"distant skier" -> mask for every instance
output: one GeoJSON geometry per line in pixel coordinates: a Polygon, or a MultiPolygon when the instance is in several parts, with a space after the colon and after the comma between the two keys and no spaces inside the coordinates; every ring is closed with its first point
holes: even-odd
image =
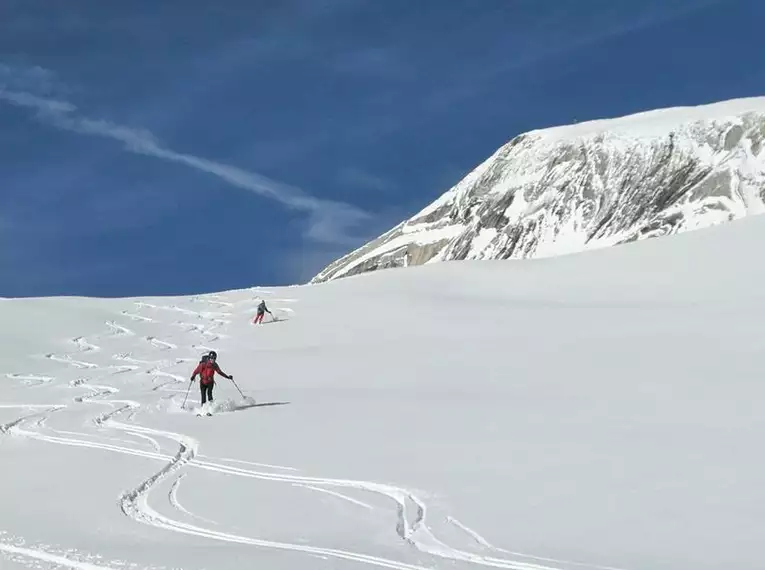
{"type": "Polygon", "coordinates": [[[253,324],[261,324],[264,317],[265,312],[268,312],[273,318],[273,314],[271,312],[266,306],[265,300],[261,300],[261,301],[257,308],[257,312],[256,316],[253,321],[253,324]]]}
{"type": "Polygon", "coordinates": [[[207,355],[203,356],[200,362],[193,372],[191,378],[191,382],[195,381],[197,375],[200,375],[201,401],[203,407],[207,401],[213,402],[213,388],[215,383],[214,376],[216,372],[225,378],[233,380],[233,375],[229,375],[222,371],[217,363],[217,353],[211,350],[207,355]]]}

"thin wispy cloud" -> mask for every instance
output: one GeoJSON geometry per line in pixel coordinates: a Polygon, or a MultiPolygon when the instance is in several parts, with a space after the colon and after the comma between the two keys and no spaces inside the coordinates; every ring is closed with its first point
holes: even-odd
{"type": "Polygon", "coordinates": [[[358,167],[348,166],[340,170],[337,176],[338,183],[344,186],[379,192],[384,192],[390,190],[392,185],[383,178],[358,167]]]}
{"type": "MultiPolygon", "coordinates": [[[[0,100],[11,105],[35,111],[38,119],[59,129],[82,134],[107,138],[121,143],[126,151],[180,164],[217,177],[234,186],[279,203],[290,209],[308,214],[308,224],[305,234],[307,238],[317,242],[341,245],[350,245],[358,242],[359,236],[353,236],[352,231],[371,217],[368,213],[350,204],[317,198],[295,187],[271,179],[257,173],[195,155],[179,152],[166,147],[149,131],[126,126],[103,120],[92,119],[78,113],[77,107],[70,102],[36,95],[30,92],[9,89],[7,83],[0,83],[0,100]]],[[[8,76],[7,71],[0,70],[0,79],[8,76]]]]}
{"type": "Polygon", "coordinates": [[[49,95],[53,92],[59,92],[63,91],[63,87],[57,82],[53,73],[47,69],[37,66],[21,68],[8,65],[0,62],[0,86],[9,89],[19,91],[28,91],[44,95],[49,95]]]}

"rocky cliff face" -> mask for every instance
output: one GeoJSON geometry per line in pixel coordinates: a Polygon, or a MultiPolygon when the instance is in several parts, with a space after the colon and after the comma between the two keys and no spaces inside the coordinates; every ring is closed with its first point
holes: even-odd
{"type": "Polygon", "coordinates": [[[665,109],[619,118],[530,132],[514,138],[441,197],[407,221],[328,266],[311,281],[318,282],[380,269],[452,260],[511,259],[559,255],[696,229],[765,211],[765,97],[737,100],[697,107],[665,109]]]}

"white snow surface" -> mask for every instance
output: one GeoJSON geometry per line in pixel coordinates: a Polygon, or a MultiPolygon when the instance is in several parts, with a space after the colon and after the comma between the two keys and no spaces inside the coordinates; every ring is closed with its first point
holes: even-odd
{"type": "Polygon", "coordinates": [[[696,122],[717,122],[728,123],[736,121],[741,115],[752,113],[765,114],[765,97],[747,97],[694,106],[682,106],[650,110],[615,118],[606,118],[539,130],[531,131],[532,133],[560,141],[593,136],[604,133],[625,134],[633,138],[645,137],[651,139],[662,136],[668,132],[696,122]]]}
{"type": "Polygon", "coordinates": [[[0,569],[115,570],[176,569],[189,570],[388,568],[399,570],[504,568],[516,570],[622,569],[629,570],[759,570],[762,566],[765,464],[759,451],[764,433],[762,364],[765,266],[759,262],[765,219],[754,217],[707,229],[562,257],[513,261],[450,262],[368,274],[305,287],[257,288],[199,296],[120,299],[54,298],[0,301],[0,466],[0,569]],[[183,409],[189,375],[204,350],[213,349],[246,398],[225,378],[217,383],[212,417],[196,416],[199,398],[195,384],[183,409]],[[264,297],[279,320],[255,327],[250,320],[259,299],[264,297]]]}

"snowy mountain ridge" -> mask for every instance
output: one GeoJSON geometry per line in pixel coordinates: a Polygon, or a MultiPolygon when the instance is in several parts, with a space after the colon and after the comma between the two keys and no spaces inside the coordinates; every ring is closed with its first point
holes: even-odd
{"type": "Polygon", "coordinates": [[[513,138],[432,204],[371,242],[335,261],[313,278],[314,283],[380,269],[446,261],[545,257],[570,253],[703,228],[765,211],[765,97],[754,97],[699,106],[661,109],[621,117],[532,131],[513,138]]]}

